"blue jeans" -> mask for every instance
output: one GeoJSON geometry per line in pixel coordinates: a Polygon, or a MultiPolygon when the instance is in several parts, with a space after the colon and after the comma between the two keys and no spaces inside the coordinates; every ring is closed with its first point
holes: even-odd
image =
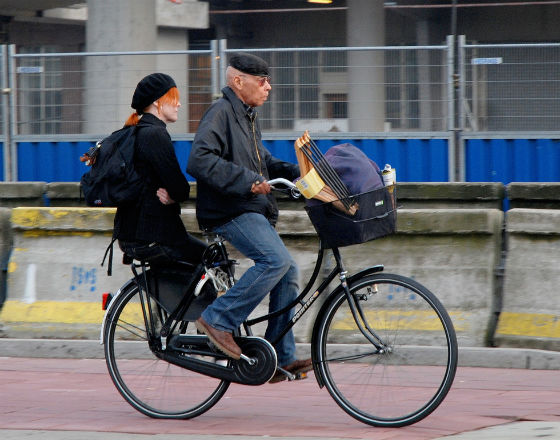
{"type": "MultiPolygon", "coordinates": [[[[214,328],[225,331],[235,331],[270,291],[269,311],[272,312],[286,306],[297,297],[299,289],[298,284],[298,270],[295,263],[277,232],[263,215],[255,213],[245,213],[214,229],[244,255],[254,261],[254,266],[247,270],[235,285],[222,296],[216,299],[202,314],[203,319],[214,328]]],[[[275,346],[279,366],[286,366],[295,360],[295,339],[291,329],[275,346]]],[[[293,309],[289,312],[269,320],[265,336],[266,340],[273,341],[294,315],[293,309]]]]}

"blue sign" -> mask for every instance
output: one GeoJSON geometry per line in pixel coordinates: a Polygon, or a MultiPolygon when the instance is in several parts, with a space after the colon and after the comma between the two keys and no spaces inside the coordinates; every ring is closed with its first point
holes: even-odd
{"type": "Polygon", "coordinates": [[[496,57],[492,58],[474,58],[471,60],[471,64],[476,65],[486,65],[490,64],[494,65],[498,64],[502,64],[503,60],[502,57],[496,57]]]}
{"type": "Polygon", "coordinates": [[[17,68],[17,73],[28,74],[38,73],[42,73],[43,71],[43,67],[41,66],[21,66],[17,68]]]}

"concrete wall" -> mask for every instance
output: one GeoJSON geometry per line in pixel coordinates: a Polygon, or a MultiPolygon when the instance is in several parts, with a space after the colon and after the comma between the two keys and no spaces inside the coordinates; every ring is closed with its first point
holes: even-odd
{"type": "MultiPolygon", "coordinates": [[[[454,194],[456,199],[470,200],[459,207],[433,206],[426,208],[401,208],[398,214],[398,234],[375,241],[340,249],[350,273],[375,264],[385,264],[385,270],[414,278],[435,292],[451,314],[462,347],[492,345],[560,349],[560,302],[554,288],[559,283],[556,267],[560,235],[560,211],[548,209],[512,209],[505,214],[499,209],[477,206],[475,200],[499,198],[504,188],[482,185],[477,189],[468,184],[461,198],[457,187],[443,185],[430,196],[433,184],[423,192],[410,186],[407,193],[411,204],[421,204],[413,199],[423,193],[433,205],[439,196],[442,204],[454,194]]],[[[5,337],[64,338],[97,339],[102,316],[101,297],[104,292],[114,292],[131,276],[130,269],[120,263],[121,253],[116,246],[112,277],[107,277],[105,268],[100,263],[111,236],[114,210],[64,206],[38,207],[26,206],[0,209],[5,218],[2,236],[4,249],[12,249],[9,256],[7,300],[0,314],[0,323],[5,337]]],[[[317,249],[316,234],[301,204],[282,211],[278,229],[302,271],[302,280],[306,280],[314,266],[317,249]]],[[[67,203],[75,198],[76,185],[50,185],[49,196],[67,203]]],[[[305,320],[296,326],[296,337],[303,342],[308,340],[314,314],[312,309],[305,320]]],[[[189,231],[198,231],[193,208],[187,208],[182,211],[184,221],[189,231]]],[[[39,184],[35,183],[11,199],[25,200],[26,193],[32,200],[39,184]]],[[[248,263],[233,250],[231,255],[240,261],[238,273],[245,271],[248,263]]],[[[259,314],[266,310],[265,302],[255,312],[259,314]]],[[[4,252],[4,264],[8,262],[8,253],[4,252]]]]}
{"type": "Polygon", "coordinates": [[[526,208],[549,209],[560,209],[560,182],[513,182],[507,185],[506,189],[511,208],[526,208]]]}
{"type": "MultiPolygon", "coordinates": [[[[110,239],[114,209],[22,207],[12,209],[14,244],[9,266],[8,297],[1,316],[8,337],[36,337],[97,338],[102,315],[100,304],[102,293],[115,290],[131,277],[130,269],[120,263],[122,253],[116,247],[113,277],[107,277],[105,269],[99,265],[110,239]]],[[[351,273],[375,264],[385,264],[387,271],[411,276],[436,292],[451,314],[457,326],[459,339],[464,346],[482,346],[485,342],[487,324],[491,315],[493,276],[501,234],[502,211],[475,209],[403,210],[399,211],[397,235],[362,245],[342,249],[344,260],[351,273]]],[[[302,282],[309,278],[315,263],[318,240],[305,211],[282,211],[278,229],[300,268],[302,282]]],[[[295,327],[298,340],[308,342],[312,324],[309,319],[295,327]]],[[[183,217],[188,230],[197,231],[194,210],[185,208],[183,217]]],[[[232,251],[240,263],[238,274],[247,269],[247,261],[232,251]]],[[[256,313],[266,310],[265,302],[256,313]]]]}
{"type": "Polygon", "coordinates": [[[501,346],[520,347],[529,345],[534,348],[560,350],[560,296],[557,289],[560,284],[560,272],[558,268],[558,257],[560,253],[560,211],[548,209],[532,209],[516,208],[507,212],[507,224],[508,249],[505,270],[503,301],[495,338],[495,343],[501,346]]]}
{"type": "MultiPolygon", "coordinates": [[[[13,243],[13,237],[10,219],[11,213],[10,209],[4,208],[0,208],[0,312],[1,310],[7,295],[7,285],[8,263],[13,243]]],[[[3,336],[2,323],[0,319],[0,336],[3,336]]]]}
{"type": "MultiPolygon", "coordinates": [[[[397,184],[399,207],[415,209],[420,208],[483,208],[502,209],[503,201],[506,196],[506,187],[501,183],[492,182],[482,183],[449,182],[435,183],[417,183],[403,182],[397,184]]],[[[44,206],[85,207],[78,182],[0,182],[0,206],[10,207],[25,206],[44,206]]],[[[280,193],[277,198],[282,208],[287,209],[301,209],[303,205],[302,201],[294,201],[280,193]]],[[[536,201],[541,191],[541,185],[524,184],[535,189],[519,195],[519,197],[536,201]]],[[[194,207],[194,201],[196,197],[196,183],[191,183],[190,201],[186,203],[183,207],[194,207]]],[[[552,189],[547,193],[554,193],[552,189]]]]}

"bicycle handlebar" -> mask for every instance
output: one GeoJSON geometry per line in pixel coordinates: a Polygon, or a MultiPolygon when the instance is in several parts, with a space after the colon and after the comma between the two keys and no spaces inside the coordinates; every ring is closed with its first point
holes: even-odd
{"type": "Polygon", "coordinates": [[[294,183],[286,179],[282,178],[277,178],[268,181],[268,183],[271,187],[274,190],[287,193],[289,192],[293,198],[298,199],[301,195],[301,193],[294,183]],[[283,185],[287,187],[286,189],[276,187],[277,183],[283,185]]]}

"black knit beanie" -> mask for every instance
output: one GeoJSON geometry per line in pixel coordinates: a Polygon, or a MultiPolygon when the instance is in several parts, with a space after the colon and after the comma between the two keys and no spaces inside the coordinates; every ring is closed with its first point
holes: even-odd
{"type": "Polygon", "coordinates": [[[169,89],[176,87],[176,83],[169,75],[162,73],[153,73],[143,78],[136,87],[132,100],[131,107],[136,110],[138,114],[142,114],[144,109],[162,96],[166,94],[169,89]]]}

